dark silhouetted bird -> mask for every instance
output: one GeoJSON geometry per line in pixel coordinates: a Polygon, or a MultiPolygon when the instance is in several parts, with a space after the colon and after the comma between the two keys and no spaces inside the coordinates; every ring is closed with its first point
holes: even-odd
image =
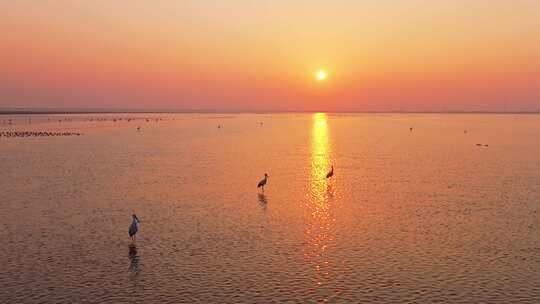
{"type": "Polygon", "coordinates": [[[331,170],[327,173],[326,177],[327,179],[332,177],[334,173],[334,168],[332,164],[331,170]]]}
{"type": "Polygon", "coordinates": [[[264,193],[264,186],[266,185],[268,178],[269,177],[267,173],[265,173],[264,176],[264,178],[259,182],[257,186],[258,188],[262,188],[262,189],[264,193]]]}

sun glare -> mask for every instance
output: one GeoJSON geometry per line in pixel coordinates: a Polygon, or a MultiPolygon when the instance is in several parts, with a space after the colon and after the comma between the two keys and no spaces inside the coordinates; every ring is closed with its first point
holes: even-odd
{"type": "Polygon", "coordinates": [[[327,76],[327,75],[326,71],[322,70],[318,70],[316,73],[316,77],[317,81],[322,81],[326,80],[327,76]]]}

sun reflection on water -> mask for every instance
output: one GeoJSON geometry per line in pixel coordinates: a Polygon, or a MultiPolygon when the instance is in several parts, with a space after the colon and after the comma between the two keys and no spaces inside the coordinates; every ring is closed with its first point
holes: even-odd
{"type": "Polygon", "coordinates": [[[327,257],[327,252],[334,238],[332,230],[335,220],[332,216],[331,209],[331,199],[333,195],[333,189],[330,181],[326,179],[326,175],[332,164],[331,159],[331,146],[329,142],[329,136],[327,120],[327,115],[323,113],[315,113],[313,117],[311,148],[311,170],[307,194],[306,208],[309,213],[308,218],[307,228],[305,232],[306,242],[308,245],[305,251],[305,256],[307,260],[314,268],[314,280],[317,287],[324,287],[325,283],[330,280],[330,270],[332,267],[332,261],[327,257]]]}

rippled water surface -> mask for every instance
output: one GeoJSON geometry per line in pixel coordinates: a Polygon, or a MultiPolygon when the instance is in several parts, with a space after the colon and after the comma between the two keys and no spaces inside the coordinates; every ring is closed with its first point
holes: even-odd
{"type": "Polygon", "coordinates": [[[381,114],[359,115],[317,114],[223,114],[111,114],[107,115],[73,115],[0,117],[0,131],[15,130],[62,131],[82,132],[83,136],[57,137],[0,138],[0,303],[180,303],[284,302],[427,303],[539,303],[540,294],[540,115],[443,115],[381,114]],[[142,220],[139,233],[133,245],[127,234],[132,212],[142,220]],[[270,176],[263,195],[256,185],[266,172],[270,176]],[[336,168],[331,180],[325,177],[332,164],[336,168]]]}

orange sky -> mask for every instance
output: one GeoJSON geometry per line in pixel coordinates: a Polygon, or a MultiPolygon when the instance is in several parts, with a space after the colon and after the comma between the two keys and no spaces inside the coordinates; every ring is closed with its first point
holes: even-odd
{"type": "Polygon", "coordinates": [[[139,108],[210,109],[224,110],[361,111],[407,110],[412,111],[540,111],[540,2],[520,0],[510,1],[419,1],[164,1],[73,0],[39,1],[0,1],[0,107],[139,108]],[[317,82],[314,75],[322,67],[329,73],[327,81],[317,82]]]}

